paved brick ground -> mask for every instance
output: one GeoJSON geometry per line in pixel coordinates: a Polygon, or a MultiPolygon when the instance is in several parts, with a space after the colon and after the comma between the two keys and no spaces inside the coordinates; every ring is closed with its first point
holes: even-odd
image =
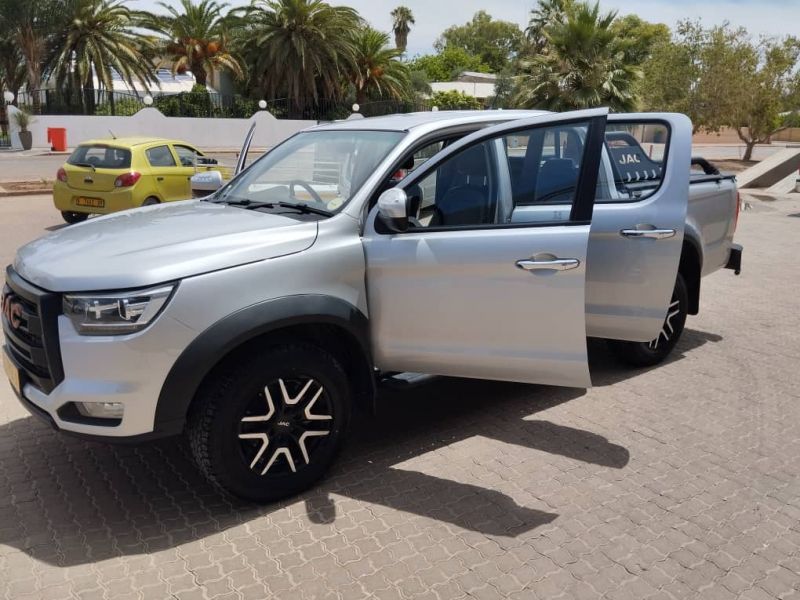
{"type": "MultiPolygon", "coordinates": [[[[591,346],[595,387],[587,392],[543,387],[446,380],[412,393],[382,395],[378,420],[356,424],[352,442],[328,479],[316,489],[290,502],[264,507],[242,504],[220,496],[202,481],[181,446],[167,443],[138,448],[103,446],[57,435],[31,418],[12,399],[5,382],[0,383],[0,596],[7,598],[394,598],[613,598],[800,598],[800,267],[800,201],[757,202],[742,216],[737,238],[747,246],[744,275],[718,273],[704,282],[702,315],[693,319],[672,361],[654,370],[628,371],[609,360],[602,346],[591,346]]],[[[45,223],[46,203],[33,204],[28,209],[45,223]]],[[[0,201],[0,240],[7,239],[2,229],[9,200],[0,201]]]]}

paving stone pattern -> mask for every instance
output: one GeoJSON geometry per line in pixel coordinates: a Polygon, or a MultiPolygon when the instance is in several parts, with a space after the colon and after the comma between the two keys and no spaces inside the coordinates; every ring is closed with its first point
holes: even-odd
{"type": "Polygon", "coordinates": [[[589,391],[447,379],[414,391],[382,393],[377,418],[356,421],[349,445],[326,481],[308,493],[277,505],[255,506],[224,497],[207,485],[193,467],[184,445],[169,441],[140,447],[106,446],[56,434],[24,411],[0,382],[0,598],[292,599],[609,598],[800,599],[800,219],[800,201],[786,199],[772,203],[757,201],[741,217],[737,239],[745,245],[744,273],[737,278],[728,270],[704,280],[701,316],[693,317],[675,355],[667,364],[648,370],[628,370],[612,361],[602,344],[590,344],[595,387],[589,391]]]}

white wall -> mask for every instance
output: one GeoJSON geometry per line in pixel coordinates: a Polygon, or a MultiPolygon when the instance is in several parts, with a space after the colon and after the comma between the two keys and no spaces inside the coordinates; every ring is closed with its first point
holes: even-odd
{"type": "Polygon", "coordinates": [[[252,147],[259,148],[272,147],[297,131],[316,124],[317,121],[277,119],[266,111],[259,111],[249,119],[167,117],[153,107],[143,109],[131,116],[44,115],[35,117],[29,129],[33,132],[33,148],[48,148],[47,127],[66,127],[67,144],[71,148],[88,139],[111,137],[110,130],[116,137],[133,136],[149,136],[179,139],[205,149],[224,149],[239,150],[250,126],[253,122],[257,123],[252,147]]]}

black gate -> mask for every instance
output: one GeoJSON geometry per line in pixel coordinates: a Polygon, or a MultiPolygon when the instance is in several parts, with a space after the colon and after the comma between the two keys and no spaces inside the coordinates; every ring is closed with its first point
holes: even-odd
{"type": "Polygon", "coordinates": [[[11,146],[9,130],[8,113],[4,106],[0,106],[0,148],[6,148],[11,146]]]}

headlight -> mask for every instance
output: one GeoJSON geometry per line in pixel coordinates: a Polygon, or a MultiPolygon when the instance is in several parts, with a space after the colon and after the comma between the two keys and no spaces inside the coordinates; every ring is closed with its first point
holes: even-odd
{"type": "Polygon", "coordinates": [[[153,321],[166,304],[177,284],[167,284],[158,287],[107,294],[67,295],[63,296],[63,312],[72,322],[79,333],[85,335],[116,335],[132,333],[142,330],[153,321]]]}

